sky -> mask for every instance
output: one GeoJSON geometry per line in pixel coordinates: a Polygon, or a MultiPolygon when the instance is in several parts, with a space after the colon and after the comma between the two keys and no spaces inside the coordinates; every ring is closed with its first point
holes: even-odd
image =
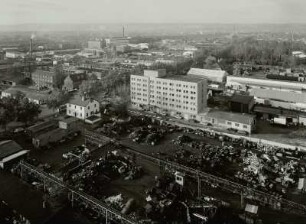
{"type": "Polygon", "coordinates": [[[40,24],[47,23],[73,23],[77,24],[84,23],[117,23],[121,24],[132,23],[302,23],[306,22],[306,0],[0,0],[0,25],[12,25],[30,23],[36,23],[40,24]]]}

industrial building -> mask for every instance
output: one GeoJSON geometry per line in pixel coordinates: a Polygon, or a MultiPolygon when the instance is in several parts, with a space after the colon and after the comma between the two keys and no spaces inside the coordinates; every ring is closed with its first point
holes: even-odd
{"type": "Polygon", "coordinates": [[[101,50],[103,46],[103,42],[100,40],[92,40],[88,41],[88,49],[94,49],[98,50],[99,49],[101,50]]]}
{"type": "Polygon", "coordinates": [[[6,97],[15,97],[17,94],[22,93],[24,94],[27,99],[31,102],[38,104],[43,104],[48,100],[49,94],[45,91],[37,91],[33,89],[28,88],[23,86],[13,86],[1,92],[1,98],[6,97]]]}
{"type": "Polygon", "coordinates": [[[191,75],[196,76],[200,78],[204,78],[207,79],[208,82],[215,83],[225,83],[227,75],[228,75],[226,71],[222,70],[201,69],[199,68],[191,68],[188,72],[189,73],[186,75],[191,75]]]}
{"type": "Polygon", "coordinates": [[[55,68],[49,68],[47,69],[38,69],[34,72],[32,74],[32,80],[34,83],[34,84],[38,89],[47,88],[51,89],[55,88],[56,82],[56,73],[54,69],[55,68]]]}
{"type": "Polygon", "coordinates": [[[129,43],[129,39],[131,38],[126,37],[122,36],[124,37],[114,37],[105,39],[107,47],[108,46],[115,46],[128,45],[129,43]]]}
{"type": "Polygon", "coordinates": [[[162,113],[180,117],[187,119],[198,119],[198,115],[206,109],[207,105],[207,84],[206,80],[191,75],[187,76],[167,76],[166,71],[163,69],[159,70],[145,70],[143,75],[131,75],[130,81],[131,83],[131,101],[133,106],[140,107],[146,109],[148,109],[162,113]]]}
{"type": "Polygon", "coordinates": [[[26,156],[29,151],[30,150],[25,150],[18,144],[14,141],[10,140],[5,140],[7,141],[1,141],[0,144],[0,168],[5,169],[9,167],[9,165],[26,156]]]}
{"type": "Polygon", "coordinates": [[[268,105],[272,107],[279,107],[292,110],[306,111],[306,94],[304,90],[306,89],[306,83],[296,82],[280,81],[265,79],[261,79],[242,77],[228,76],[226,86],[230,91],[234,91],[249,92],[249,94],[255,98],[255,103],[258,104],[268,105]]]}
{"type": "Polygon", "coordinates": [[[252,96],[236,94],[235,94],[231,97],[230,102],[230,108],[232,112],[245,113],[251,113],[255,103],[254,97],[252,96]]]}
{"type": "Polygon", "coordinates": [[[228,112],[223,111],[211,110],[206,114],[205,118],[206,122],[214,126],[219,126],[223,128],[235,130],[240,131],[242,131],[250,134],[251,133],[255,130],[256,126],[256,117],[253,115],[248,114],[244,114],[228,112]]]}

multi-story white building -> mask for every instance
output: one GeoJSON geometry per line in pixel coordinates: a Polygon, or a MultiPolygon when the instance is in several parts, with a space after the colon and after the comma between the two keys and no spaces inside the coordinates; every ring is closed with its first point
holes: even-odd
{"type": "Polygon", "coordinates": [[[84,120],[94,115],[100,116],[99,114],[100,110],[100,106],[98,101],[91,99],[87,99],[84,97],[76,96],[76,97],[66,104],[67,110],[67,115],[69,116],[76,117],[76,118],[84,120]]]}
{"type": "Polygon", "coordinates": [[[198,115],[207,107],[207,84],[206,80],[189,75],[190,76],[167,76],[165,70],[145,70],[143,75],[131,75],[131,101],[133,106],[145,108],[162,113],[166,113],[175,116],[179,116],[188,119],[199,119],[198,115]]]}

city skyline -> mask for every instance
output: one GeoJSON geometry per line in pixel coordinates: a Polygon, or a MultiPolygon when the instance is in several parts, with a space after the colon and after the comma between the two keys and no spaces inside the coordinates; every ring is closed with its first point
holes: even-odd
{"type": "Polygon", "coordinates": [[[90,23],[226,23],[241,23],[245,24],[264,23],[303,23],[306,18],[306,2],[302,0],[295,0],[291,1],[283,0],[260,0],[256,1],[246,0],[234,0],[230,1],[222,0],[218,0],[211,2],[204,0],[177,1],[173,0],[130,0],[126,1],[122,0],[90,0],[86,1],[60,0],[30,0],[26,1],[16,0],[0,0],[1,5],[0,10],[0,25],[9,25],[28,24],[35,23],[40,24],[45,23],[56,24],[69,23],[75,24],[90,23]]]}

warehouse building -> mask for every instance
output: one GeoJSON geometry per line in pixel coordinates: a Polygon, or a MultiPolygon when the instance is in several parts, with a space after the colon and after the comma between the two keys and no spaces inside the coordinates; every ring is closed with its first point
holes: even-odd
{"type": "Polygon", "coordinates": [[[9,168],[11,164],[16,163],[16,161],[17,161],[26,156],[29,151],[30,150],[25,150],[18,144],[14,141],[10,140],[5,140],[7,141],[1,141],[0,144],[0,168],[4,169],[9,168]]]}
{"type": "Polygon", "coordinates": [[[54,68],[49,68],[45,69],[38,69],[34,72],[33,72],[31,77],[34,84],[38,89],[46,88],[51,89],[55,88],[57,80],[56,72],[55,72],[54,68]]]}
{"type": "Polygon", "coordinates": [[[199,78],[205,78],[210,83],[225,83],[227,75],[228,75],[226,71],[222,70],[203,69],[198,68],[191,68],[188,72],[187,76],[188,75],[196,76],[199,78]]]}
{"type": "Polygon", "coordinates": [[[306,83],[296,82],[280,81],[265,79],[261,79],[244,77],[228,76],[226,86],[229,91],[233,91],[248,92],[252,96],[254,96],[255,102],[257,104],[267,105],[273,107],[279,107],[292,110],[306,111],[306,83]]]}
{"type": "Polygon", "coordinates": [[[131,83],[131,99],[132,105],[139,108],[148,109],[164,114],[168,114],[172,116],[178,116],[187,119],[199,119],[198,115],[206,109],[207,105],[207,84],[206,80],[191,75],[185,76],[167,76],[166,72],[163,68],[162,70],[145,70],[143,75],[131,75],[130,81],[131,83]]]}
{"type": "Polygon", "coordinates": [[[252,96],[236,94],[235,94],[231,97],[230,102],[230,108],[232,112],[245,113],[251,113],[255,103],[254,97],[252,96]]]}
{"type": "Polygon", "coordinates": [[[219,126],[223,128],[235,130],[248,133],[250,134],[251,133],[255,130],[256,126],[256,117],[252,115],[248,114],[244,114],[228,112],[222,111],[212,110],[207,113],[205,117],[206,123],[209,123],[214,126],[219,126]]]}

